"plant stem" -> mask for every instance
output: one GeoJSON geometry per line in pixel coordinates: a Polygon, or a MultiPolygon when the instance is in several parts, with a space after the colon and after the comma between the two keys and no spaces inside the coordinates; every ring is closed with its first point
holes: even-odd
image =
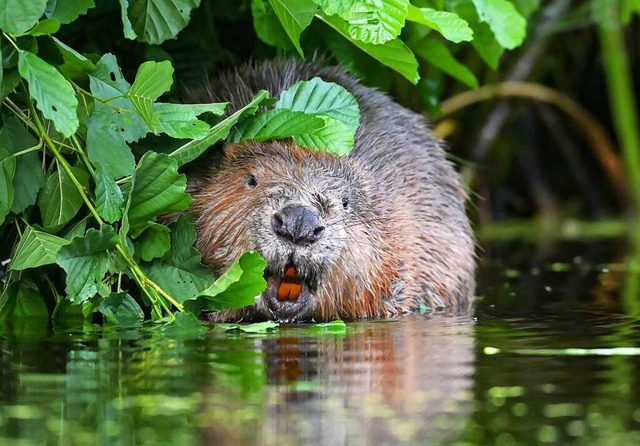
{"type": "Polygon", "coordinates": [[[638,114],[635,104],[635,98],[623,36],[623,32],[620,20],[620,0],[611,0],[603,3],[609,10],[604,13],[609,20],[603,20],[599,25],[599,34],[606,77],[610,98],[611,109],[628,173],[633,205],[634,216],[638,217],[640,210],[640,132],[638,128],[638,114]]]}

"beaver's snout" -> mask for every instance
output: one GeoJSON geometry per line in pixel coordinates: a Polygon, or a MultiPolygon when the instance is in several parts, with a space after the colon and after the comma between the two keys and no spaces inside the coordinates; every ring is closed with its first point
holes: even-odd
{"type": "Polygon", "coordinates": [[[324,222],[316,209],[312,207],[298,204],[288,204],[273,215],[271,223],[273,229],[276,234],[283,239],[297,245],[308,245],[314,243],[321,238],[325,230],[324,222]]]}

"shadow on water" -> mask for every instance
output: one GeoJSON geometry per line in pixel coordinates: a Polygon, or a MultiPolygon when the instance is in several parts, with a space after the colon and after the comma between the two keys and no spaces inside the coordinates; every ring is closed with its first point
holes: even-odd
{"type": "Polygon", "coordinates": [[[318,333],[301,326],[286,326],[271,334],[258,335],[224,332],[211,326],[203,336],[191,338],[153,328],[117,329],[106,326],[48,327],[46,321],[19,321],[0,329],[0,444],[84,445],[88,444],[273,445],[308,444],[335,445],[413,445],[640,444],[640,321],[637,316],[638,268],[624,241],[540,245],[504,242],[486,246],[478,276],[480,298],[474,315],[407,316],[395,321],[351,323],[344,334],[318,333]]]}

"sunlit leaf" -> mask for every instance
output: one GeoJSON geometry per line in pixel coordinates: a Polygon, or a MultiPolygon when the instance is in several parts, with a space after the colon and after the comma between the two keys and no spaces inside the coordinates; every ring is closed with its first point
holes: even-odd
{"type": "Polygon", "coordinates": [[[28,225],[15,249],[14,255],[9,265],[10,270],[22,270],[30,268],[34,268],[45,265],[56,263],[57,255],[60,249],[69,243],[69,240],[41,231],[35,229],[28,225]]]}
{"type": "Polygon", "coordinates": [[[300,55],[303,56],[303,52],[299,42],[301,34],[309,25],[319,7],[311,0],[268,0],[275,13],[294,46],[300,55]]]}
{"type": "Polygon", "coordinates": [[[95,181],[96,185],[95,192],[95,206],[97,211],[103,219],[110,223],[114,222],[121,219],[124,206],[124,197],[122,192],[111,176],[106,174],[102,166],[98,164],[95,173],[95,181]]]}
{"type": "Polygon", "coordinates": [[[35,100],[38,107],[46,118],[52,121],[56,129],[65,136],[69,137],[77,130],[79,123],[77,113],[78,103],[73,89],[69,83],[56,68],[47,63],[34,54],[26,51],[19,51],[18,67],[21,77],[26,80],[29,85],[29,94],[35,100]]]}
{"type": "Polygon", "coordinates": [[[469,41],[473,40],[473,32],[466,21],[456,14],[448,11],[439,11],[429,8],[420,8],[410,5],[408,19],[425,25],[435,30],[441,34],[448,40],[457,43],[464,41],[469,41]]]}
{"type": "Polygon", "coordinates": [[[504,48],[509,49],[513,49],[520,46],[526,34],[526,21],[516,9],[512,3],[506,0],[472,0],[481,21],[486,22],[493,32],[499,44],[504,48]]]}
{"type": "Polygon", "coordinates": [[[163,94],[170,90],[173,80],[173,68],[169,61],[157,62],[144,62],[139,68],[135,79],[127,95],[142,117],[149,127],[151,129],[155,131],[159,123],[159,118],[153,107],[153,103],[163,94]]]}
{"type": "Polygon", "coordinates": [[[348,31],[353,40],[379,45],[392,40],[398,37],[404,25],[407,14],[407,9],[409,4],[409,0],[358,0],[348,9],[339,15],[349,23],[348,31]]]}
{"type": "Polygon", "coordinates": [[[45,15],[50,18],[52,18],[63,24],[67,24],[76,20],[78,16],[86,14],[88,10],[94,7],[94,0],[48,0],[45,15]]]}
{"type": "Polygon", "coordinates": [[[28,31],[27,35],[37,36],[41,36],[53,34],[57,32],[60,28],[60,21],[53,19],[44,19],[36,24],[32,29],[28,31]]]}

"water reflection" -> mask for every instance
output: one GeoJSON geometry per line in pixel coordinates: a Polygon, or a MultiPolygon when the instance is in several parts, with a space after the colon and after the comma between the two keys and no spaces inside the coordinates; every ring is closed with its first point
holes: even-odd
{"type": "Polygon", "coordinates": [[[347,335],[314,335],[308,330],[295,327],[284,328],[272,336],[229,335],[212,330],[205,339],[190,340],[170,339],[153,330],[121,331],[112,329],[53,332],[44,338],[31,335],[28,328],[5,330],[2,342],[2,405],[0,409],[0,442],[21,440],[27,444],[333,444],[420,444],[428,437],[431,444],[446,444],[464,429],[465,421],[471,412],[474,358],[473,322],[470,317],[429,317],[415,316],[392,322],[351,324],[347,335]]]}

